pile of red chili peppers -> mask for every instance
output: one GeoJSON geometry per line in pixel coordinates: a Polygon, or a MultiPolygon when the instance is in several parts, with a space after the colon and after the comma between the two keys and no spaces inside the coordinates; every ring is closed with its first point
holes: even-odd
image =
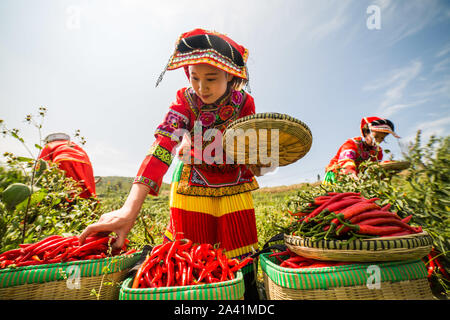
{"type": "Polygon", "coordinates": [[[307,258],[296,254],[288,249],[286,251],[278,252],[270,254],[269,257],[273,257],[279,261],[281,267],[292,268],[309,268],[328,267],[335,266],[352,264],[352,262],[332,261],[325,261],[307,258]]]}
{"type": "Polygon", "coordinates": [[[295,234],[306,237],[311,237],[317,239],[348,239],[373,237],[382,236],[399,236],[422,232],[422,228],[411,226],[407,223],[411,220],[412,214],[403,219],[395,212],[389,211],[390,203],[382,207],[375,203],[379,198],[366,199],[359,194],[361,193],[350,192],[340,193],[330,192],[325,195],[319,196],[307,204],[307,208],[301,212],[289,213],[299,220],[295,223],[298,227],[295,234]]]}
{"type": "Polygon", "coordinates": [[[450,281],[450,276],[447,272],[445,268],[439,258],[441,254],[434,248],[432,248],[432,251],[427,256],[422,259],[428,266],[427,265],[428,274],[428,278],[432,277],[434,273],[441,273],[446,279],[450,281]]]}
{"type": "Polygon", "coordinates": [[[234,279],[237,271],[254,260],[249,256],[240,261],[237,259],[228,259],[224,253],[222,248],[215,248],[210,244],[194,244],[190,239],[183,239],[164,243],[154,247],[141,265],[137,271],[133,281],[132,288],[151,288],[177,286],[186,286],[199,284],[220,282],[234,279]]]}
{"type": "Polygon", "coordinates": [[[0,268],[17,267],[32,265],[48,264],[72,261],[95,259],[105,258],[110,255],[117,255],[123,252],[131,254],[137,251],[133,249],[125,252],[128,241],[128,239],[120,250],[112,250],[110,245],[114,243],[115,238],[110,236],[89,236],[81,246],[77,236],[65,237],[58,235],[52,235],[38,242],[27,244],[19,244],[20,248],[10,250],[0,254],[0,268]]]}

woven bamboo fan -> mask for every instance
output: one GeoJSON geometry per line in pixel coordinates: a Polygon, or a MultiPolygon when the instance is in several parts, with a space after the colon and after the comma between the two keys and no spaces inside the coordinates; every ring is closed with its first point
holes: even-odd
{"type": "Polygon", "coordinates": [[[419,259],[427,255],[431,250],[433,241],[430,235],[425,231],[421,233],[395,237],[385,237],[369,239],[357,239],[352,241],[340,240],[313,240],[285,234],[284,238],[286,246],[292,251],[299,255],[306,257],[320,260],[337,261],[365,262],[384,261],[398,261],[419,259]]]}
{"type": "Polygon", "coordinates": [[[259,113],[238,119],[230,124],[225,131],[223,137],[223,147],[226,152],[227,156],[233,159],[234,163],[245,164],[255,164],[261,166],[285,166],[295,162],[305,156],[310,150],[312,143],[312,135],[310,129],[306,124],[299,120],[287,115],[278,113],[259,113]]]}
{"type": "Polygon", "coordinates": [[[408,161],[384,161],[386,162],[381,162],[380,165],[382,167],[386,170],[404,170],[410,167],[410,162],[408,161]]]}

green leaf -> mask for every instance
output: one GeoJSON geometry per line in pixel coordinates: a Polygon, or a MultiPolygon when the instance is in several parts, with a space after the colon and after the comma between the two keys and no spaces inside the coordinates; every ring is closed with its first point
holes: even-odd
{"type": "Polygon", "coordinates": [[[9,210],[11,210],[15,207],[20,203],[27,199],[31,194],[31,192],[30,187],[24,184],[20,183],[14,183],[10,185],[2,192],[2,200],[6,205],[9,210]]]}
{"type": "Polygon", "coordinates": [[[28,157],[18,156],[16,159],[21,162],[32,162],[35,160],[33,159],[28,157]]]}
{"type": "MultiPolygon", "coordinates": [[[[30,203],[30,207],[32,207],[36,206],[45,198],[48,193],[47,189],[42,188],[38,188],[34,187],[33,190],[34,191],[32,195],[31,196],[30,203]]],[[[18,207],[15,208],[20,211],[24,211],[26,208],[28,202],[28,198],[16,206],[18,207]]]]}

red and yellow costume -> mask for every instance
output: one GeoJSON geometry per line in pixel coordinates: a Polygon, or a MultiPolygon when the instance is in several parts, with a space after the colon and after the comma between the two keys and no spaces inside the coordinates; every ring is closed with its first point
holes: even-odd
{"type": "Polygon", "coordinates": [[[359,171],[359,165],[364,161],[370,160],[373,161],[381,161],[383,157],[382,147],[378,146],[369,146],[365,144],[362,137],[356,137],[347,140],[339,149],[335,156],[331,160],[326,168],[327,172],[331,171],[335,172],[339,169],[341,169],[340,173],[348,174],[352,173],[357,174],[359,171]]]}
{"type": "MultiPolygon", "coordinates": [[[[242,258],[258,250],[258,242],[254,207],[251,192],[259,187],[253,174],[245,165],[235,164],[227,164],[224,152],[220,149],[223,154],[216,155],[214,150],[210,153],[216,159],[223,159],[209,164],[203,157],[204,153],[216,143],[222,145],[222,141],[210,140],[206,135],[213,129],[223,132],[229,123],[239,118],[255,113],[255,104],[252,96],[244,90],[234,90],[230,86],[223,97],[213,104],[205,105],[192,88],[178,89],[175,100],[171,105],[163,121],[157,128],[155,134],[156,140],[141,165],[134,182],[144,184],[150,188],[150,194],[157,195],[164,175],[167,171],[174,157],[174,150],[182,140],[185,147],[179,149],[179,158],[184,160],[186,155],[190,155],[190,161],[180,161],[176,166],[171,185],[170,196],[170,221],[165,234],[166,240],[188,238],[197,243],[207,243],[220,245],[228,257],[242,258]],[[196,133],[201,135],[200,147],[196,139],[196,133]],[[190,138],[185,137],[185,133],[189,133],[190,138]]],[[[189,64],[206,63],[246,80],[249,75],[245,64],[248,54],[247,49],[237,44],[227,37],[218,33],[196,29],[182,35],[177,42],[175,51],[170,60],[166,70],[171,70],[184,67],[186,72],[189,64]]],[[[243,269],[244,278],[252,278],[253,265],[243,269]]],[[[162,80],[162,74],[157,83],[162,80]]]]}
{"type": "Polygon", "coordinates": [[[398,139],[399,137],[394,131],[394,125],[390,120],[377,117],[366,117],[361,120],[360,128],[362,136],[349,139],[339,148],[335,156],[331,160],[325,169],[326,173],[324,181],[326,183],[332,183],[336,182],[336,174],[353,174],[357,175],[359,172],[359,167],[362,162],[367,160],[380,162],[383,157],[383,153],[382,149],[378,144],[370,145],[366,143],[363,137],[364,136],[363,129],[367,129],[369,132],[376,131],[391,134],[398,139]]]}
{"type": "Polygon", "coordinates": [[[41,151],[39,158],[40,159],[57,163],[59,168],[65,171],[67,176],[72,178],[80,183],[80,187],[84,190],[79,196],[83,198],[88,198],[96,195],[95,182],[92,165],[86,152],[78,145],[68,140],[58,140],[47,143],[41,151]]]}

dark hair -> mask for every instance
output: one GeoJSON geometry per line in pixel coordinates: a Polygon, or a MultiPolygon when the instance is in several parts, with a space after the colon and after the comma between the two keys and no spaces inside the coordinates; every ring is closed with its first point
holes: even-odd
{"type": "Polygon", "coordinates": [[[211,35],[203,34],[201,35],[195,35],[190,37],[184,38],[180,40],[177,46],[177,50],[182,53],[186,53],[196,49],[207,49],[211,48],[214,49],[222,55],[228,58],[235,64],[240,67],[243,67],[245,64],[242,56],[240,52],[229,43],[223,39],[215,35],[211,35]]]}
{"type": "Polygon", "coordinates": [[[246,79],[241,78],[234,76],[233,75],[233,79],[228,84],[231,89],[239,91],[244,88],[244,87],[248,82],[248,80],[246,79]]]}

